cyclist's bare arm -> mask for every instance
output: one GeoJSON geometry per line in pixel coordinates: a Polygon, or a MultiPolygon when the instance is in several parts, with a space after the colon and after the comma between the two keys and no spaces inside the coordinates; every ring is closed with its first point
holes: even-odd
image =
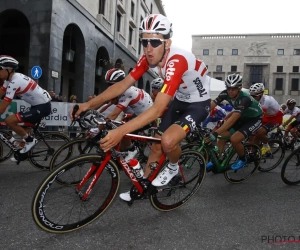
{"type": "Polygon", "coordinates": [[[139,115],[135,118],[128,122],[118,128],[122,134],[122,135],[126,135],[126,134],[136,130],[143,127],[147,125],[159,117],[164,113],[165,109],[172,98],[173,97],[169,95],[164,93],[159,92],[155,100],[154,104],[150,108],[139,115]]]}
{"type": "Polygon", "coordinates": [[[211,101],[211,111],[218,105],[213,101],[211,101]]]}
{"type": "MultiPolygon", "coordinates": [[[[80,105],[78,110],[75,115],[75,117],[79,117],[80,113],[85,111],[89,109],[95,109],[100,106],[104,103],[122,94],[123,93],[137,81],[130,75],[130,74],[125,77],[125,79],[121,81],[116,83],[107,89],[99,95],[96,97],[87,102],[80,105]]],[[[70,112],[71,118],[73,118],[72,116],[73,108],[70,112]]]]}
{"type": "Polygon", "coordinates": [[[228,131],[235,123],[241,116],[241,114],[236,112],[234,112],[226,122],[218,129],[216,131],[219,135],[226,131],[228,131]]]}
{"type": "Polygon", "coordinates": [[[234,112],[235,111],[231,111],[231,112],[227,114],[223,120],[227,120],[231,117],[234,112]]]}
{"type": "Polygon", "coordinates": [[[2,98],[6,93],[6,92],[0,89],[0,98],[2,98]]]}
{"type": "Polygon", "coordinates": [[[4,113],[8,106],[9,106],[10,102],[8,102],[4,100],[3,99],[0,105],[0,114],[4,113]]]}
{"type": "Polygon", "coordinates": [[[111,120],[115,120],[119,115],[122,111],[120,108],[116,107],[112,112],[113,113],[111,113],[106,117],[109,118],[111,120]]]}

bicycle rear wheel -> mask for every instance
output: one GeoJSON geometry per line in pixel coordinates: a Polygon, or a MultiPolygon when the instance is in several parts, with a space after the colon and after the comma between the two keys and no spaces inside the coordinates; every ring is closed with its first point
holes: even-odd
{"type": "Polygon", "coordinates": [[[262,156],[258,170],[262,172],[268,172],[276,168],[282,161],[285,155],[285,150],[283,144],[280,140],[275,140],[271,139],[268,143],[271,149],[270,151],[263,155],[262,156]]]}
{"type": "MultiPolygon", "coordinates": [[[[245,155],[247,160],[247,164],[243,167],[241,169],[235,170],[230,169],[224,172],[225,179],[229,182],[232,183],[240,183],[252,176],[259,166],[260,162],[261,156],[260,148],[257,145],[248,143],[250,144],[244,144],[245,151],[245,155]]],[[[238,156],[236,152],[234,150],[231,156],[230,156],[228,165],[230,166],[231,165],[238,160],[238,156]]]]}
{"type": "Polygon", "coordinates": [[[50,170],[51,171],[56,168],[59,164],[69,159],[73,156],[77,156],[83,154],[96,153],[96,149],[97,149],[94,144],[93,145],[90,141],[83,138],[78,138],[80,139],[75,139],[63,145],[57,150],[56,151],[51,159],[49,166],[50,170]],[[95,148],[94,150],[91,149],[95,148]]]}
{"type": "Polygon", "coordinates": [[[281,171],[281,178],[284,183],[288,185],[296,185],[300,183],[300,148],[298,148],[298,149],[292,152],[286,159],[283,164],[281,171]]]}
{"type": "MultiPolygon", "coordinates": [[[[179,161],[180,169],[179,174],[170,181],[168,185],[162,187],[158,187],[155,193],[150,195],[150,201],[152,206],[156,209],[162,211],[170,211],[178,208],[185,204],[199,189],[202,182],[205,176],[206,170],[206,165],[204,157],[200,153],[196,151],[191,150],[182,152],[179,161]]],[[[169,162],[165,162],[164,167],[169,162]]]]}
{"type": "Polygon", "coordinates": [[[71,232],[89,224],[103,214],[112,202],[118,190],[120,181],[120,175],[117,167],[113,161],[109,161],[100,175],[87,199],[83,201],[81,198],[89,186],[93,178],[89,178],[82,188],[78,191],[75,190],[77,186],[72,185],[66,186],[56,182],[57,178],[63,178],[71,183],[82,180],[92,166],[100,166],[102,160],[101,156],[94,154],[82,155],[78,157],[70,159],[70,161],[63,163],[48,176],[41,184],[35,193],[32,205],[32,213],[34,220],[40,228],[48,232],[59,233],[71,232]]]}
{"type": "Polygon", "coordinates": [[[45,134],[38,138],[37,139],[38,141],[34,147],[29,151],[28,156],[28,160],[31,164],[33,166],[41,170],[49,170],[50,166],[50,162],[52,157],[57,150],[63,145],[70,141],[69,137],[61,133],[55,133],[50,132],[50,133],[45,134]]]}

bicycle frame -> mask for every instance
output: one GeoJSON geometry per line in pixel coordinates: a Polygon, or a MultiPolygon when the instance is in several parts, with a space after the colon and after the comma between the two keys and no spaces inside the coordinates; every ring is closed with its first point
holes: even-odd
{"type": "MultiPolygon", "coordinates": [[[[226,172],[227,168],[224,168],[227,166],[229,159],[229,155],[230,157],[234,149],[231,145],[229,149],[226,150],[229,150],[227,154],[224,159],[220,162],[220,161],[217,156],[215,150],[214,152],[213,148],[205,144],[205,139],[203,139],[201,145],[198,149],[194,149],[200,153],[205,149],[207,149],[208,152],[211,157],[212,162],[217,169],[218,173],[226,172]]],[[[228,137],[218,136],[218,139],[229,139],[228,137]]]]}
{"type": "MultiPolygon", "coordinates": [[[[105,168],[108,162],[111,160],[119,162],[123,169],[125,171],[140,194],[144,193],[144,188],[140,182],[136,178],[131,168],[126,162],[122,156],[117,145],[114,148],[109,151],[105,153],[105,156],[100,166],[96,162],[91,166],[87,173],[79,184],[76,188],[76,191],[80,196],[82,200],[86,200],[93,187],[105,168]],[[84,194],[79,191],[86,182],[93,174],[95,174],[92,180],[90,184],[84,194]],[[112,155],[114,152],[117,156],[116,160],[112,159],[112,155]],[[96,168],[97,169],[96,174],[95,172],[96,168]]],[[[151,142],[159,142],[162,140],[158,138],[137,135],[131,134],[127,134],[125,137],[129,139],[136,140],[151,142]]],[[[155,178],[159,172],[167,155],[163,154],[160,159],[157,168],[153,170],[153,171],[147,179],[151,183],[155,178]]]]}

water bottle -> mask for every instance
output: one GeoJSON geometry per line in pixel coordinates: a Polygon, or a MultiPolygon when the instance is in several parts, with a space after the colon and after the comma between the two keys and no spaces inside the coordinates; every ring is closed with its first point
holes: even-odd
{"type": "Polygon", "coordinates": [[[138,160],[133,158],[133,159],[130,160],[129,164],[131,167],[136,178],[138,179],[142,179],[144,174],[144,173],[143,169],[138,160]]]}
{"type": "Polygon", "coordinates": [[[18,147],[19,145],[18,141],[12,136],[9,140],[9,141],[14,147],[18,147]]]}

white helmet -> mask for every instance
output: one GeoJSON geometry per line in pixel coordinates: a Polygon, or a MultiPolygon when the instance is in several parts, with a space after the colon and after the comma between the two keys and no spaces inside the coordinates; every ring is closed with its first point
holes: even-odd
{"type": "Polygon", "coordinates": [[[250,95],[258,95],[264,92],[264,84],[262,83],[256,83],[251,86],[250,87],[249,92],[250,90],[250,95]]]}
{"type": "Polygon", "coordinates": [[[108,70],[106,73],[105,78],[106,82],[111,84],[121,81],[125,78],[125,73],[124,71],[117,68],[115,68],[108,70]]]}
{"type": "Polygon", "coordinates": [[[14,70],[18,68],[19,62],[12,57],[10,56],[4,55],[0,55],[0,66],[4,68],[10,68],[14,69],[14,70]]]}
{"type": "Polygon", "coordinates": [[[242,78],[243,77],[238,74],[231,74],[226,77],[225,82],[226,87],[237,87],[242,86],[242,82],[243,82],[242,78]]]}
{"type": "Polygon", "coordinates": [[[162,87],[164,82],[163,79],[159,78],[154,79],[151,83],[151,86],[152,88],[160,90],[162,87]]]}
{"type": "Polygon", "coordinates": [[[150,14],[150,15],[143,19],[140,26],[139,31],[140,35],[142,35],[143,33],[147,33],[162,34],[166,40],[172,37],[172,33],[173,33],[172,29],[172,25],[166,17],[160,14],[150,14]]]}

